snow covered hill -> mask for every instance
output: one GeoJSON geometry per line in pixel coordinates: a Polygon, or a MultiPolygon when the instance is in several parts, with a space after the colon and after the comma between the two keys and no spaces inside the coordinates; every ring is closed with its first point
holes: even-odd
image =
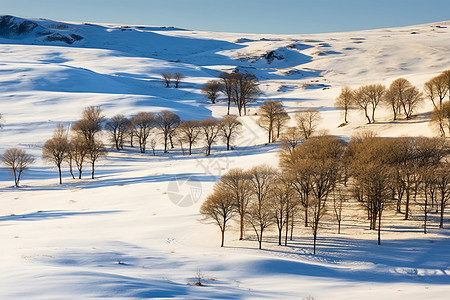
{"type": "Polygon", "coordinates": [[[308,35],[264,35],[191,31],[182,29],[132,25],[64,23],[50,20],[0,16],[0,112],[3,118],[0,134],[0,154],[12,147],[23,148],[38,159],[23,178],[21,189],[13,188],[11,178],[4,166],[0,166],[0,269],[0,299],[122,299],[153,298],[230,299],[243,298],[300,299],[312,296],[316,299],[446,299],[450,289],[450,264],[448,231],[435,229],[426,236],[420,233],[420,221],[404,224],[393,217],[383,247],[376,247],[374,233],[361,226],[354,228],[349,223],[340,237],[326,230],[318,255],[312,256],[309,229],[299,228],[298,237],[288,249],[278,246],[270,236],[265,250],[257,250],[255,240],[237,241],[237,227],[227,233],[227,247],[220,249],[216,226],[200,223],[199,207],[221,174],[234,167],[250,167],[264,162],[276,167],[278,149],[276,145],[264,145],[266,134],[256,123],[255,109],[265,100],[282,100],[289,113],[304,108],[317,108],[322,116],[321,128],[339,136],[346,137],[368,128],[383,136],[418,135],[436,135],[428,125],[431,104],[425,104],[414,119],[392,122],[387,111],[379,110],[377,124],[367,125],[359,112],[351,111],[349,125],[338,129],[343,117],[333,104],[343,85],[356,86],[372,83],[388,84],[399,77],[404,77],[421,89],[426,81],[450,67],[450,22],[366,31],[308,35]],[[97,179],[72,180],[64,169],[64,185],[58,185],[56,168],[41,160],[41,147],[58,123],[73,124],[86,106],[100,105],[107,118],[119,113],[130,116],[140,111],[172,110],[184,120],[223,116],[227,111],[224,99],[212,106],[200,92],[201,85],[222,73],[236,69],[252,72],[258,77],[263,94],[250,108],[249,116],[241,117],[245,129],[235,151],[227,152],[222,145],[216,146],[211,157],[204,157],[202,149],[196,148],[192,157],[183,156],[178,149],[163,155],[160,147],[156,156],[129,148],[122,152],[113,151],[100,163],[97,179]],[[161,72],[181,72],[184,76],[179,88],[165,88],[161,78],[161,72]],[[171,195],[192,195],[192,206],[178,206],[171,195]],[[203,275],[205,286],[192,285],[199,270],[203,275]]]}

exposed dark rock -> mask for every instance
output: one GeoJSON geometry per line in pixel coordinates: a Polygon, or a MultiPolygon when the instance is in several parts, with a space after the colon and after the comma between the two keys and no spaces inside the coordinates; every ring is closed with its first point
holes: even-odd
{"type": "Polygon", "coordinates": [[[26,20],[20,21],[13,16],[7,15],[0,17],[0,36],[3,37],[9,38],[22,35],[28,34],[32,32],[38,25],[31,21],[26,20]]]}
{"type": "Polygon", "coordinates": [[[284,56],[279,53],[278,53],[275,51],[270,51],[264,55],[265,60],[266,59],[269,64],[275,59],[279,60],[283,60],[284,58],[284,56]]]}
{"type": "Polygon", "coordinates": [[[75,34],[71,34],[70,36],[63,35],[59,33],[52,33],[54,34],[47,35],[44,40],[48,42],[59,41],[66,42],[64,43],[71,44],[75,42],[84,38],[80,36],[75,34]]]}

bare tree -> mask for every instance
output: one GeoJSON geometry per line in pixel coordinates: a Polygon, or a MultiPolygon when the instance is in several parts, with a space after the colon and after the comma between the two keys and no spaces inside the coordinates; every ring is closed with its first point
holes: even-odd
{"type": "Polygon", "coordinates": [[[380,103],[386,91],[385,85],[377,84],[369,84],[371,85],[360,86],[355,92],[354,101],[357,106],[364,111],[365,115],[368,120],[369,124],[375,123],[375,113],[376,109],[380,103]],[[369,117],[368,110],[371,109],[371,117],[369,117]]]}
{"type": "Polygon", "coordinates": [[[164,145],[164,153],[168,153],[168,146],[171,141],[172,136],[179,125],[181,121],[180,117],[176,114],[172,112],[167,110],[164,110],[157,114],[155,121],[156,120],[157,125],[160,129],[162,133],[163,137],[164,145]]]}
{"type": "Polygon", "coordinates": [[[214,104],[216,103],[216,97],[217,99],[219,93],[222,89],[222,84],[220,81],[216,80],[210,80],[202,87],[201,91],[209,100],[210,98],[211,103],[214,104]]]}
{"type": "MultiPolygon", "coordinates": [[[[278,244],[282,246],[282,232],[284,228],[288,229],[289,222],[289,218],[293,211],[294,205],[293,196],[294,190],[293,190],[291,182],[289,178],[285,176],[282,176],[276,180],[275,186],[271,189],[271,193],[269,197],[273,200],[272,214],[278,229],[278,244]]],[[[287,237],[285,240],[285,244],[287,244],[287,237]]]]}
{"type": "Polygon", "coordinates": [[[89,146],[87,142],[81,134],[76,134],[71,138],[70,143],[70,156],[71,160],[75,162],[78,172],[78,178],[81,179],[83,166],[89,151],[89,146]]]}
{"type": "Polygon", "coordinates": [[[300,143],[303,139],[303,134],[298,127],[294,126],[295,127],[288,127],[284,132],[281,137],[282,145],[282,150],[286,150],[290,153],[296,146],[300,144],[300,143]]]}
{"type": "Polygon", "coordinates": [[[130,120],[133,125],[135,134],[138,139],[141,153],[145,153],[146,147],[146,143],[151,130],[155,127],[156,123],[156,118],[154,113],[148,112],[140,112],[130,120]]]}
{"type": "Polygon", "coordinates": [[[444,213],[446,208],[450,202],[450,174],[448,171],[450,167],[450,162],[442,162],[434,171],[436,175],[436,179],[440,208],[440,215],[439,228],[443,228],[444,220],[444,213]]]}
{"type": "Polygon", "coordinates": [[[375,229],[378,220],[378,245],[381,245],[381,226],[382,214],[387,205],[392,201],[390,188],[395,174],[392,164],[392,147],[395,141],[384,138],[367,138],[361,141],[351,141],[354,150],[352,160],[352,173],[356,181],[356,185],[361,196],[360,201],[366,202],[370,213],[371,229],[375,229]]]}
{"type": "Polygon", "coordinates": [[[215,188],[214,193],[208,196],[208,197],[202,205],[200,209],[200,213],[208,219],[212,219],[219,227],[221,231],[221,247],[224,247],[225,232],[228,226],[229,222],[235,214],[234,206],[233,195],[230,190],[222,190],[215,188]]]}
{"type": "Polygon", "coordinates": [[[109,131],[111,139],[115,146],[118,151],[123,149],[124,137],[127,133],[130,128],[130,125],[131,121],[123,115],[119,114],[114,116],[105,123],[105,129],[109,131]]]}
{"type": "Polygon", "coordinates": [[[88,159],[91,164],[91,178],[94,179],[95,165],[95,164],[99,158],[107,155],[107,151],[103,144],[104,143],[102,143],[98,141],[93,142],[95,143],[89,144],[87,156],[88,159]]]}
{"type": "Polygon", "coordinates": [[[228,73],[224,72],[219,75],[219,77],[222,81],[222,85],[223,91],[227,97],[227,115],[231,114],[230,113],[230,107],[232,100],[236,105],[237,103],[237,97],[238,97],[237,93],[238,89],[237,85],[237,81],[240,76],[235,73],[228,73]]]}
{"type": "Polygon", "coordinates": [[[447,79],[445,74],[441,74],[439,75],[434,77],[428,81],[424,84],[424,90],[427,97],[432,103],[434,107],[439,109],[441,108],[446,95],[449,90],[449,85],[448,87],[447,79]]]}
{"type": "Polygon", "coordinates": [[[431,122],[438,125],[439,131],[441,136],[445,136],[444,124],[444,120],[443,103],[446,93],[449,92],[449,88],[447,84],[445,75],[441,74],[441,75],[436,76],[431,79],[424,84],[424,91],[426,96],[432,103],[434,107],[434,110],[432,114],[432,118],[431,122]]]}
{"type": "Polygon", "coordinates": [[[238,134],[240,134],[242,126],[242,123],[234,116],[227,115],[227,116],[220,120],[220,126],[221,134],[225,141],[227,146],[227,150],[230,150],[230,146],[233,141],[238,134]]]}
{"type": "Polygon", "coordinates": [[[164,72],[166,73],[161,73],[161,75],[164,81],[166,89],[170,87],[170,83],[173,77],[171,73],[170,73],[164,72]]]}
{"type": "Polygon", "coordinates": [[[306,110],[301,110],[296,112],[294,117],[297,124],[297,125],[303,133],[303,137],[306,141],[316,130],[318,125],[321,120],[320,112],[318,110],[312,109],[304,109],[306,110]]]}
{"type": "Polygon", "coordinates": [[[244,114],[245,116],[247,113],[247,104],[255,100],[258,95],[259,95],[260,91],[258,87],[258,81],[257,77],[253,74],[249,73],[237,73],[236,83],[234,86],[236,96],[237,95],[236,99],[238,110],[239,116],[241,116],[241,112],[243,108],[244,114]]]}
{"type": "Polygon", "coordinates": [[[239,168],[231,169],[225,174],[221,178],[217,185],[217,190],[222,190],[233,196],[232,197],[235,212],[239,217],[240,231],[240,235],[239,239],[242,240],[244,237],[244,222],[250,200],[251,193],[250,178],[248,172],[245,171],[239,168]]]}
{"type": "Polygon", "coordinates": [[[389,104],[393,111],[394,116],[394,120],[396,120],[401,108],[402,108],[405,115],[407,119],[410,119],[415,109],[422,103],[423,99],[422,95],[417,88],[412,85],[409,81],[403,78],[399,78],[392,82],[384,97],[384,101],[389,104]]]}
{"type": "Polygon", "coordinates": [[[178,88],[179,86],[179,84],[182,78],[184,78],[184,75],[183,74],[179,72],[176,72],[173,74],[173,78],[175,82],[175,88],[178,88]]]}
{"type": "Polygon", "coordinates": [[[354,108],[354,92],[350,87],[346,86],[341,88],[341,92],[339,96],[336,99],[334,106],[339,109],[343,109],[344,111],[344,122],[348,124],[348,112],[353,106],[354,108]]]}
{"type": "Polygon", "coordinates": [[[447,91],[449,102],[450,100],[450,69],[445,71],[440,75],[442,76],[445,83],[447,87],[447,91]]]}
{"type": "Polygon", "coordinates": [[[5,165],[11,169],[11,173],[13,174],[14,178],[15,187],[19,187],[20,180],[23,173],[35,160],[30,154],[28,154],[23,150],[15,148],[10,148],[5,151],[2,157],[2,161],[5,165]]]}
{"type": "Polygon", "coordinates": [[[287,121],[289,117],[286,112],[282,105],[282,101],[272,101],[270,100],[263,103],[258,110],[259,119],[258,120],[258,125],[264,128],[268,133],[268,143],[272,143],[275,139],[274,135],[275,135],[274,131],[277,130],[277,137],[279,137],[279,133],[283,124],[287,121]]]}
{"type": "Polygon", "coordinates": [[[345,189],[341,188],[335,188],[333,191],[333,208],[334,214],[338,223],[338,234],[342,233],[341,232],[342,213],[344,205],[348,200],[345,189]]]}
{"type": "Polygon", "coordinates": [[[88,144],[93,143],[97,134],[102,130],[101,126],[101,122],[102,122],[104,118],[101,112],[101,108],[97,106],[91,106],[85,108],[82,113],[82,118],[73,125],[71,129],[76,132],[80,133],[84,138],[88,144]]]}
{"type": "Polygon", "coordinates": [[[251,168],[249,171],[250,180],[252,189],[253,199],[250,203],[247,211],[248,221],[255,231],[259,245],[259,249],[262,249],[263,234],[266,229],[273,224],[274,220],[273,215],[273,200],[271,197],[271,189],[272,189],[276,179],[279,174],[275,169],[266,165],[262,165],[251,168]]]}
{"type": "Polygon", "coordinates": [[[221,129],[220,126],[220,120],[211,118],[207,118],[201,121],[200,120],[200,125],[206,145],[206,156],[208,156],[211,154],[211,150],[212,146],[215,142],[219,134],[221,129]]]}
{"type": "Polygon", "coordinates": [[[156,154],[157,139],[153,136],[150,139],[150,147],[152,148],[153,156],[157,155],[156,154]]]}
{"type": "Polygon", "coordinates": [[[70,151],[70,144],[68,139],[67,132],[62,124],[59,124],[55,130],[52,138],[46,141],[43,147],[42,153],[43,159],[54,163],[58,169],[59,179],[59,183],[62,184],[62,175],[61,168],[62,164],[70,151]]]}
{"type": "Polygon", "coordinates": [[[200,135],[201,131],[200,122],[197,120],[191,120],[187,121],[182,121],[178,127],[179,134],[182,139],[189,145],[189,155],[193,154],[192,153],[192,148],[195,144],[197,141],[200,135]]]}

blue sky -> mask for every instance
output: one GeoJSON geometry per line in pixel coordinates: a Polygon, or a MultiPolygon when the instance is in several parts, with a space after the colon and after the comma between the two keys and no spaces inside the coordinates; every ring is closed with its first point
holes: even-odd
{"type": "Polygon", "coordinates": [[[450,0],[289,0],[130,0],[13,0],[0,0],[0,14],[9,14],[26,17],[39,17],[65,21],[93,22],[166,26],[172,26],[196,30],[260,33],[271,33],[282,34],[332,32],[402,26],[449,20],[450,16],[450,0]]]}

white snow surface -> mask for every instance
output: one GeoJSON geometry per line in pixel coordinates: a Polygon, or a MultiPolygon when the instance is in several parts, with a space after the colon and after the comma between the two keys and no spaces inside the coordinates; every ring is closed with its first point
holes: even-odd
{"type": "MultiPolygon", "coordinates": [[[[357,110],[350,113],[350,125],[339,128],[343,114],[332,106],[343,85],[355,87],[371,83],[390,84],[395,78],[404,77],[421,89],[427,80],[450,67],[450,22],[366,31],[307,35],[265,35],[203,32],[160,27],[81,24],[35,19],[36,29],[28,33],[4,35],[0,29],[0,109],[3,119],[0,135],[0,152],[16,146],[35,156],[37,161],[23,176],[20,188],[12,188],[12,178],[4,166],[0,166],[0,299],[131,299],[148,298],[207,299],[301,299],[309,296],[320,299],[447,299],[450,292],[450,248],[449,231],[431,226],[429,235],[422,234],[420,218],[405,222],[393,213],[386,218],[382,246],[376,246],[376,234],[368,229],[363,217],[356,218],[348,209],[341,235],[336,234],[335,226],[330,220],[319,233],[318,254],[312,256],[312,237],[309,229],[298,226],[289,247],[278,246],[275,230],[268,233],[260,251],[250,230],[245,241],[238,241],[238,229],[235,225],[226,233],[225,248],[219,248],[220,236],[217,226],[203,222],[198,209],[221,174],[234,167],[248,168],[263,163],[278,166],[278,145],[265,145],[265,132],[256,125],[256,109],[264,100],[282,100],[289,113],[305,107],[320,109],[322,117],[321,129],[345,138],[363,130],[374,130],[381,136],[432,136],[437,135],[428,124],[431,105],[426,102],[413,120],[392,122],[388,111],[378,110],[376,124],[368,125],[357,110]],[[178,148],[164,155],[160,145],[155,156],[128,147],[120,152],[113,150],[99,163],[95,180],[88,179],[87,171],[82,180],[71,180],[66,166],[62,185],[57,184],[56,167],[41,160],[41,147],[58,123],[73,124],[87,105],[100,106],[107,118],[119,113],[130,116],[140,111],[172,110],[186,120],[225,116],[226,110],[225,99],[212,106],[199,91],[206,81],[235,68],[257,74],[263,94],[250,108],[249,116],[239,117],[245,128],[233,151],[226,152],[223,143],[214,146],[211,157],[205,157],[201,147],[197,146],[192,156],[183,156],[178,148]],[[160,76],[161,72],[182,72],[184,76],[179,89],[165,88],[160,76]],[[83,38],[69,44],[63,41],[47,41],[43,32],[68,36],[75,34],[83,38]],[[204,286],[193,286],[197,271],[202,273],[204,286]],[[264,58],[271,52],[273,60],[264,58]]],[[[13,18],[12,23],[20,24],[25,19],[13,18]]]]}

